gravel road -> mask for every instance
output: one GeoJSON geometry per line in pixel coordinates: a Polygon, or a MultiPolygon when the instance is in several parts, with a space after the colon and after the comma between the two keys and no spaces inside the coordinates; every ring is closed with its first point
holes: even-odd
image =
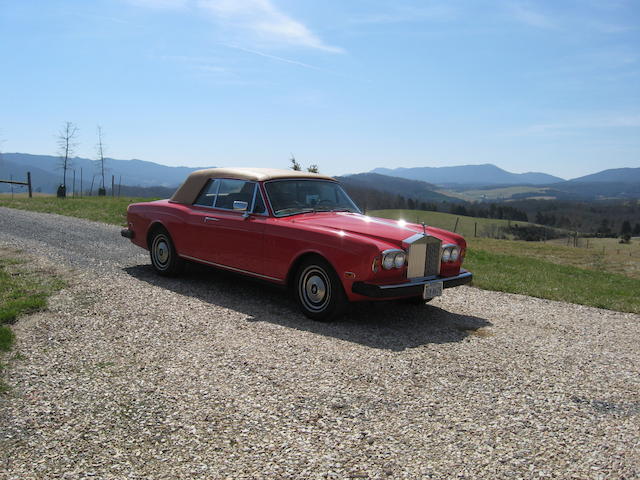
{"type": "Polygon", "coordinates": [[[119,236],[119,228],[77,219],[0,208],[0,247],[30,251],[36,262],[70,277],[70,286],[50,300],[50,310],[22,318],[15,327],[19,359],[10,360],[5,381],[14,387],[0,398],[0,479],[98,478],[103,479],[396,479],[509,478],[640,479],[640,316],[465,287],[445,291],[445,295],[423,307],[394,303],[356,305],[343,320],[328,325],[305,319],[282,290],[206,268],[191,268],[179,279],[158,278],[151,270],[146,253],[119,236]]]}

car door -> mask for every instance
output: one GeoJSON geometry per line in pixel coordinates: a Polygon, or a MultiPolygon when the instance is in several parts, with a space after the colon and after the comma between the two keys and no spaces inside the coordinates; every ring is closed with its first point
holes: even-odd
{"type": "Polygon", "coordinates": [[[256,182],[234,179],[211,179],[194,204],[192,219],[196,258],[212,264],[246,272],[262,274],[264,270],[263,254],[264,244],[264,225],[265,215],[259,213],[259,202],[256,198],[260,193],[256,182]]]}

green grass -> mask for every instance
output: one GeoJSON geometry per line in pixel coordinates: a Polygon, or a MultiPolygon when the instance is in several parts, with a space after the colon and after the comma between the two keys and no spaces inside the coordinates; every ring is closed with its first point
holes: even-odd
{"type": "Polygon", "coordinates": [[[535,258],[529,258],[480,250],[469,249],[464,266],[474,273],[474,285],[483,289],[520,294],[626,312],[640,313],[640,279],[630,278],[620,274],[591,270],[549,262],[535,258]]]}
{"type": "MultiPolygon", "coordinates": [[[[64,282],[51,272],[36,269],[24,259],[16,258],[17,254],[0,249],[0,352],[6,352],[10,350],[15,340],[15,336],[9,325],[15,322],[18,316],[40,310],[46,307],[47,299],[51,294],[64,286],[64,282]]],[[[0,393],[8,388],[0,380],[0,393]]],[[[5,366],[0,363],[0,372],[5,366]]]]}
{"type": "Polygon", "coordinates": [[[393,219],[403,219],[408,222],[425,223],[432,226],[456,232],[466,237],[472,237],[476,234],[479,236],[490,236],[495,235],[500,227],[504,227],[510,225],[517,225],[521,226],[534,224],[527,222],[473,217],[457,215],[448,213],[416,210],[390,210],[377,210],[367,211],[366,213],[371,216],[393,219]]]}
{"type": "Polygon", "coordinates": [[[24,196],[17,196],[13,199],[4,194],[0,198],[0,206],[25,210],[57,214],[103,222],[118,225],[126,225],[126,207],[131,203],[149,201],[153,200],[148,198],[141,198],[123,197],[119,198],[105,197],[69,197],[62,199],[52,196],[36,196],[30,199],[24,196]]]}
{"type": "Polygon", "coordinates": [[[459,191],[460,194],[470,200],[503,200],[511,198],[513,195],[526,193],[530,197],[539,197],[548,198],[548,189],[544,187],[518,186],[512,186],[510,187],[506,187],[491,189],[472,189],[459,191]]]}
{"type": "Polygon", "coordinates": [[[492,239],[486,238],[466,238],[469,246],[474,249],[515,256],[533,258],[563,265],[572,266],[584,269],[619,274],[640,280],[640,238],[633,239],[630,244],[619,244],[616,239],[589,239],[589,248],[586,248],[586,242],[581,239],[583,247],[578,248],[571,246],[567,246],[567,238],[541,242],[530,242],[492,239]]]}

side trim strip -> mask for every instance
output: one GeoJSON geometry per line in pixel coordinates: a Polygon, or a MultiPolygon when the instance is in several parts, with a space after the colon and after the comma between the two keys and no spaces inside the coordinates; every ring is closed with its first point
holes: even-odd
{"type": "Polygon", "coordinates": [[[178,255],[182,258],[213,266],[232,271],[248,275],[262,278],[275,281],[281,282],[285,281],[282,279],[268,276],[228,266],[207,261],[193,257],[188,256],[184,255],[178,255]]]}

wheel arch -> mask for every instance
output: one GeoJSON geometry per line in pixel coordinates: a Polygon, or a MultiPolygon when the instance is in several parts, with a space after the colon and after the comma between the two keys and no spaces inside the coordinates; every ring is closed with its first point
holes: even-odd
{"type": "Polygon", "coordinates": [[[169,231],[164,224],[160,221],[156,220],[150,224],[147,230],[146,239],[146,243],[148,251],[150,248],[152,235],[159,230],[164,230],[170,235],[169,231]]]}
{"type": "Polygon", "coordinates": [[[341,280],[336,269],[334,264],[324,255],[319,252],[315,251],[307,251],[298,255],[293,261],[290,266],[285,279],[285,284],[288,288],[292,288],[296,274],[301,264],[308,259],[313,258],[318,258],[324,261],[330,265],[337,277],[341,280]]]}

